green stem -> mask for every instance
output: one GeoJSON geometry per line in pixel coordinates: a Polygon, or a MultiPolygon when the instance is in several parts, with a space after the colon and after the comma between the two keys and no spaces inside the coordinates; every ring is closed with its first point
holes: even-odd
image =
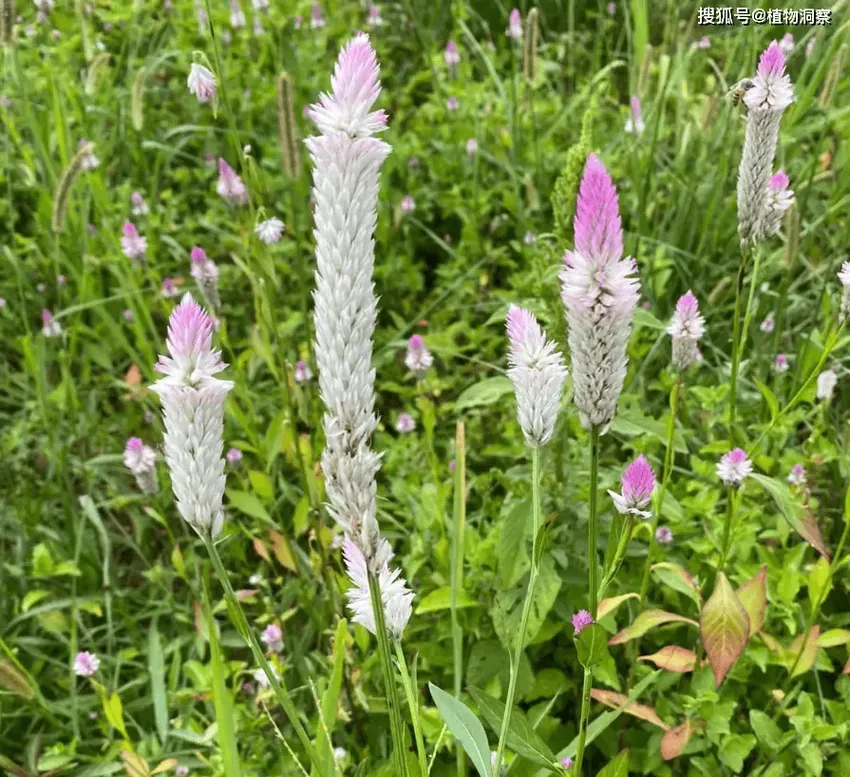
{"type": "Polygon", "coordinates": [[[747,254],[743,249],[737,274],[733,322],[733,335],[729,406],[729,437],[730,447],[735,444],[734,428],[736,419],[737,403],[737,385],[740,356],[740,349],[741,323],[740,318],[743,288],[747,254]]]}
{"type": "Polygon", "coordinates": [[[394,671],[393,670],[383,604],[378,577],[370,570],[368,574],[369,586],[372,606],[375,618],[375,628],[380,662],[384,678],[385,690],[393,744],[394,774],[400,777],[408,777],[407,762],[405,756],[404,733],[394,671]]]}
{"type": "Polygon", "coordinates": [[[737,515],[738,499],[737,490],[734,486],[730,486],[727,491],[727,508],[721,545],[721,555],[714,576],[716,578],[717,573],[724,571],[727,560],[730,547],[731,533],[731,528],[737,515]]]}
{"type": "Polygon", "coordinates": [[[669,402],[671,413],[668,421],[664,465],[661,485],[658,494],[650,531],[650,543],[642,579],[639,602],[639,611],[642,611],[649,583],[652,562],[658,548],[658,542],[656,536],[663,508],[663,504],[672,470],[674,447],[674,440],[675,426],[679,403],[679,399],[682,383],[681,373],[672,388],[669,402]]]}
{"type": "Polygon", "coordinates": [[[323,773],[322,766],[315,749],[299,717],[283,677],[278,678],[266,658],[253,630],[250,626],[232,587],[229,578],[213,541],[208,537],[204,537],[204,542],[219,580],[224,590],[230,617],[239,632],[247,641],[255,659],[265,673],[276,696],[284,710],[312,764],[319,773],[323,773]]]}
{"type": "Polygon", "coordinates": [[[582,704],[580,716],[580,724],[579,740],[577,745],[576,758],[572,772],[576,777],[580,777],[586,744],[587,728],[589,718],[592,681],[591,669],[585,666],[582,693],[582,704]]]}
{"type": "MultiPolygon", "coordinates": [[[[451,622],[453,649],[454,697],[460,699],[463,683],[463,633],[459,622],[457,602],[459,593],[463,590],[463,540],[466,512],[466,486],[465,427],[463,422],[458,422],[456,427],[455,452],[454,500],[451,556],[452,560],[450,577],[451,593],[451,622]]],[[[466,769],[466,759],[462,748],[457,747],[456,754],[457,777],[465,777],[466,769]]],[[[428,776],[426,771],[422,777],[428,776]]]]}
{"type": "Polygon", "coordinates": [[[427,761],[416,690],[411,679],[400,640],[396,639],[394,642],[398,664],[401,675],[413,726],[420,769],[422,777],[427,777],[428,773],[427,761]]]}
{"type": "Polygon", "coordinates": [[[538,537],[540,525],[540,490],[539,486],[540,448],[535,446],[531,449],[532,461],[532,527],[533,537],[531,567],[528,585],[522,612],[519,630],[516,639],[515,650],[511,660],[509,684],[493,771],[495,775],[500,774],[501,767],[516,690],[516,683],[519,670],[519,663],[523,652],[525,637],[533,599],[534,589],[539,570],[538,547],[538,537]]]}

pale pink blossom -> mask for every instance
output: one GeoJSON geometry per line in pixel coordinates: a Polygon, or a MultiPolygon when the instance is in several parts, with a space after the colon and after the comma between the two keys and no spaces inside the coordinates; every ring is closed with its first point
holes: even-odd
{"type": "Polygon", "coordinates": [[[51,338],[55,338],[61,336],[63,329],[50,310],[43,309],[41,313],[42,323],[42,333],[44,337],[51,338]]]}
{"type": "Polygon", "coordinates": [[[243,205],[247,203],[249,198],[247,189],[241,178],[223,158],[218,158],[218,164],[219,176],[216,189],[217,193],[223,198],[232,204],[243,205]]]}
{"type": "Polygon", "coordinates": [[[793,51],[795,44],[794,36],[790,33],[786,33],[780,41],[779,45],[783,53],[787,56],[793,51]]]}
{"type": "Polygon", "coordinates": [[[655,537],[657,542],[662,545],[667,545],[672,543],[674,538],[671,530],[665,526],[659,526],[656,530],[655,537]]]}
{"type": "Polygon", "coordinates": [[[697,299],[689,289],[677,302],[676,310],[667,331],[671,336],[673,344],[672,362],[678,370],[683,370],[696,361],[697,344],[705,332],[705,325],[704,318],[700,313],[697,299]]]}
{"type": "Polygon", "coordinates": [[[477,153],[479,148],[477,140],[474,138],[469,138],[466,142],[466,151],[469,156],[473,156],[477,153]]]}
{"type": "Polygon", "coordinates": [[[131,213],[133,216],[140,217],[148,215],[149,211],[149,208],[142,195],[139,192],[135,191],[131,195],[131,213]]]}
{"type": "Polygon", "coordinates": [[[637,95],[632,95],[630,102],[630,115],[625,124],[624,131],[629,134],[641,135],[645,131],[645,126],[642,115],[641,101],[637,95]]]}
{"type": "Polygon", "coordinates": [[[433,357],[430,352],[421,335],[415,334],[409,339],[407,351],[405,358],[405,364],[409,370],[415,374],[420,378],[424,376],[433,364],[433,357]]]}
{"type": "Polygon", "coordinates": [[[150,495],[157,493],[158,489],[158,482],[156,470],[156,452],[149,446],[145,445],[141,439],[136,437],[130,437],[126,443],[124,455],[124,465],[134,476],[138,487],[143,494],[150,495]]]}
{"type": "Polygon", "coordinates": [[[791,469],[787,478],[790,485],[797,486],[805,485],[807,480],[804,466],[800,464],[796,464],[791,469]]]}
{"type": "Polygon", "coordinates": [[[789,364],[787,356],[783,353],[779,353],[775,358],[773,368],[776,373],[781,374],[787,372],[789,368],[789,364]]]}
{"type": "Polygon", "coordinates": [[[241,462],[243,458],[243,455],[240,449],[233,447],[235,448],[231,448],[227,451],[226,458],[227,462],[233,466],[238,466],[241,462]]]}
{"type": "Polygon", "coordinates": [[[832,398],[838,379],[836,372],[832,369],[827,369],[819,374],[817,380],[817,386],[816,393],[817,399],[824,401],[828,401],[832,398]]]}
{"type": "Polygon", "coordinates": [[[217,86],[217,80],[215,74],[210,70],[204,66],[198,63],[192,63],[187,81],[187,85],[191,94],[195,95],[199,103],[204,104],[211,102],[215,99],[217,86]]]}
{"type": "Polygon", "coordinates": [[[296,362],[294,372],[294,380],[298,383],[303,383],[312,379],[313,375],[309,365],[306,361],[300,360],[296,362]]]}
{"type": "Polygon", "coordinates": [[[747,89],[743,97],[745,104],[751,109],[760,109],[769,108],[775,110],[783,110],[789,106],[793,100],[793,88],[789,77],[785,71],[785,56],[779,44],[774,40],[761,56],[756,75],[752,80],[752,87],[747,89]]]}
{"type": "Polygon", "coordinates": [[[231,26],[235,29],[240,29],[246,25],[246,17],[240,6],[239,0],[230,0],[230,20],[231,26]]]}
{"type": "Polygon", "coordinates": [[[506,31],[507,36],[515,40],[520,40],[523,36],[523,30],[520,12],[517,8],[513,8],[509,15],[509,25],[506,31]]]}
{"type": "Polygon", "coordinates": [[[721,481],[728,486],[736,486],[741,484],[745,478],[751,474],[753,469],[752,463],[745,452],[739,448],[735,448],[723,456],[716,466],[717,474],[721,481]]]}
{"type": "Polygon", "coordinates": [[[655,475],[649,463],[644,456],[640,455],[626,469],[621,480],[621,494],[608,490],[617,511],[622,514],[631,514],[647,519],[652,513],[644,509],[649,505],[656,483],[655,475]]]}
{"type": "Polygon", "coordinates": [[[86,651],[81,651],[76,654],[74,661],[74,673],[78,676],[88,678],[94,676],[100,668],[100,660],[96,654],[86,651]]]}
{"type": "Polygon", "coordinates": [[[457,99],[454,95],[450,95],[447,99],[446,107],[448,111],[452,112],[456,111],[459,107],[459,103],[457,99]]]}
{"type": "Polygon", "coordinates": [[[712,43],[708,35],[704,36],[698,41],[697,46],[698,49],[706,49],[710,48],[711,44],[712,43]]]}
{"type": "Polygon", "coordinates": [[[415,201],[411,195],[406,195],[401,202],[401,211],[406,214],[414,213],[416,207],[415,201]]]}
{"type": "Polygon", "coordinates": [[[321,6],[317,3],[313,3],[311,9],[311,21],[310,26],[314,29],[325,27],[325,22],[322,13],[321,6]]]}
{"type": "Polygon", "coordinates": [[[273,217],[262,222],[255,227],[255,232],[260,240],[267,245],[275,244],[281,239],[285,226],[283,221],[275,217],[273,217]]]}
{"type": "Polygon", "coordinates": [[[759,327],[761,332],[768,334],[772,333],[775,328],[775,321],[774,317],[772,313],[769,313],[761,323],[759,327]]]}
{"type": "Polygon", "coordinates": [[[840,316],[842,320],[847,320],[850,316],[850,261],[845,261],[842,266],[838,276],[842,286],[842,296],[840,308],[840,316]]]}
{"type": "Polygon", "coordinates": [[[405,434],[414,431],[416,426],[415,421],[411,415],[407,413],[401,413],[398,417],[395,429],[400,433],[405,434]]]}
{"type": "Polygon", "coordinates": [[[128,221],[123,224],[122,230],[123,234],[120,240],[122,251],[127,258],[134,260],[143,258],[147,248],[147,243],[146,239],[140,235],[135,225],[132,222],[128,221]]]}
{"type": "Polygon", "coordinates": [[[445,62],[448,68],[451,72],[455,72],[460,62],[460,55],[458,51],[457,46],[454,40],[449,40],[446,45],[444,56],[445,62]]]}
{"type": "Polygon", "coordinates": [[[280,652],[283,648],[283,633],[279,625],[275,624],[269,624],[264,630],[261,635],[261,639],[270,651],[275,652],[280,652]]]}
{"type": "Polygon", "coordinates": [[[370,6],[367,21],[367,25],[371,27],[381,27],[384,23],[381,14],[379,6],[374,4],[370,6]]]}
{"type": "Polygon", "coordinates": [[[163,279],[160,294],[165,298],[172,298],[181,295],[181,290],[173,278],[167,277],[163,279]]]}

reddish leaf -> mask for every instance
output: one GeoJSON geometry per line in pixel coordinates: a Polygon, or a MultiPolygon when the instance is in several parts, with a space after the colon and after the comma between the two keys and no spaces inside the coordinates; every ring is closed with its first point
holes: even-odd
{"type": "Polygon", "coordinates": [[[288,541],[284,536],[275,530],[271,530],[269,534],[274,552],[277,559],[282,565],[291,571],[297,573],[297,565],[288,541]]]}
{"type": "Polygon", "coordinates": [[[759,632],[764,623],[767,604],[766,579],[767,573],[767,568],[765,564],[755,576],[741,585],[736,592],[737,598],[746,611],[749,619],[749,636],[759,632]]]}
{"type": "Polygon", "coordinates": [[[698,727],[689,720],[685,720],[681,725],[668,729],[662,737],[660,748],[661,755],[664,760],[670,760],[682,754],[686,747],[691,737],[698,727]]]}
{"type": "Polygon", "coordinates": [[[805,517],[799,520],[795,527],[799,534],[816,550],[825,558],[828,560],[832,557],[824,541],[816,518],[808,505],[805,505],[805,517]]]}
{"type": "MultiPolygon", "coordinates": [[[[817,657],[818,646],[817,643],[820,633],[820,626],[814,626],[810,631],[800,658],[791,676],[795,677],[808,671],[813,667],[817,657]]],[[[789,667],[794,661],[801,648],[805,634],[800,634],[791,644],[787,653],[786,660],[790,662],[789,667]]]]}
{"type": "Polygon", "coordinates": [[[828,648],[850,643],[850,630],[844,629],[831,629],[819,636],[816,641],[818,647],[828,648]]]}
{"type": "Polygon", "coordinates": [[[653,724],[666,731],[670,727],[662,721],[652,707],[630,701],[628,696],[616,692],[599,689],[591,689],[591,698],[605,705],[624,712],[653,724]]]}
{"type": "Polygon", "coordinates": [[[597,620],[600,620],[615,610],[621,604],[625,601],[631,598],[640,599],[639,594],[635,593],[629,593],[620,596],[603,599],[598,603],[597,614],[597,620]]]}
{"type": "Polygon", "coordinates": [[[255,538],[253,541],[253,546],[256,553],[264,560],[270,564],[271,560],[268,550],[264,542],[261,538],[255,538]]]}
{"type": "Polygon", "coordinates": [[[715,678],[716,687],[719,687],[729,670],[744,650],[749,634],[749,617],[723,572],[719,572],[713,593],[703,607],[700,620],[701,638],[715,678]]]}
{"type": "Polygon", "coordinates": [[[677,673],[685,673],[693,671],[697,658],[694,652],[682,647],[673,645],[669,645],[664,647],[655,654],[640,657],[639,660],[644,661],[650,661],[655,664],[658,668],[677,673]]]}
{"type": "Polygon", "coordinates": [[[759,632],[759,636],[771,651],[780,655],[780,656],[784,653],[784,649],[780,642],[770,635],[764,632],[759,632]]]}
{"type": "Polygon", "coordinates": [[[135,363],[130,366],[124,378],[124,382],[129,386],[133,387],[141,385],[142,377],[139,367],[135,363]]]}
{"type": "Polygon", "coordinates": [[[651,609],[640,613],[632,624],[619,632],[609,640],[609,646],[623,643],[639,637],[655,627],[670,622],[682,622],[698,627],[697,622],[686,617],[656,609],[651,609]]]}

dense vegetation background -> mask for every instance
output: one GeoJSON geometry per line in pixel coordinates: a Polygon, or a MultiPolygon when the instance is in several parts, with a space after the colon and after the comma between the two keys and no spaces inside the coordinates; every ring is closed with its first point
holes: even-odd
{"type": "MultiPolygon", "coordinates": [[[[594,687],[627,694],[640,685],[641,716],[613,715],[588,749],[586,772],[594,775],[625,748],[634,775],[850,775],[850,678],[843,674],[850,630],[848,557],[835,553],[847,524],[848,442],[847,337],[833,329],[841,291],[836,275],[848,253],[850,97],[847,2],[833,6],[831,26],[697,26],[697,5],[677,2],[541,3],[534,75],[523,68],[523,45],[505,36],[510,8],[498,2],[381,2],[381,26],[368,26],[369,9],[352,0],[322,3],[323,27],[312,27],[310,3],[279,0],[260,13],[241,0],[248,24],[233,30],[228,2],[212,2],[222,100],[215,115],[186,91],[193,51],[216,61],[212,39],[192,0],[60,1],[43,12],[20,0],[2,70],[0,199],[0,768],[14,775],[148,773],[120,751],[206,775],[225,773],[213,700],[212,631],[221,645],[243,773],[296,775],[297,742],[271,696],[256,689],[252,656],[229,620],[215,575],[210,581],[212,619],[201,604],[210,564],[202,544],[175,511],[164,466],[157,495],[143,496],[121,462],[126,438],[137,436],[156,449],[163,437],[158,400],[149,390],[175,299],[161,293],[165,279],[192,291],[189,250],[199,244],[219,266],[222,308],[217,339],[236,385],[227,403],[225,443],[243,456],[228,467],[226,537],[219,549],[252,625],[283,627],[282,669],[311,731],[317,732],[319,705],[343,774],[390,774],[388,723],[374,641],[361,626],[338,627],[348,583],[322,502],[320,401],[315,380],[295,381],[296,361],[312,363],[313,243],[309,167],[304,150],[294,178],[282,170],[277,91],[279,73],[291,75],[298,138],[315,131],[302,112],[327,86],[339,47],[358,30],[368,30],[380,58],[392,153],[382,170],[375,271],[379,308],[376,348],[380,524],[417,598],[403,644],[415,670],[433,775],[457,774],[455,744],[426,689],[474,686],[504,699],[509,649],[530,567],[530,469],[505,368],[504,316],[511,301],[532,309],[559,344],[566,340],[557,273],[571,240],[571,209],[586,151],[600,155],[618,187],[628,254],[637,258],[642,290],[619,415],[601,443],[602,537],[616,518],[603,489],[616,488],[624,465],[640,452],[661,472],[674,382],[666,327],[679,295],[692,288],[708,321],[701,363],[688,372],[679,401],[672,472],[659,519],[673,534],[649,580],[647,605],[695,619],[714,573],[728,497],[714,469],[728,449],[729,346],[739,260],[735,187],[743,137],[742,111],[726,96],[771,40],[793,34],[787,61],[797,100],[783,118],[777,163],[790,177],[797,203],[746,279],[751,311],[741,373],[736,444],[758,444],[753,459],[759,478],[742,491],[727,574],[736,587],[766,567],[767,618],[719,689],[708,666],[676,674],[637,660],[673,642],[696,650],[698,631],[682,621],[654,628],[638,640],[610,646],[594,670],[594,687]],[[217,156],[241,171],[252,196],[251,208],[233,208],[216,194],[217,156]],[[436,358],[420,382],[403,365],[407,340],[420,333],[436,358]],[[122,224],[130,218],[148,241],[146,263],[131,263],[121,252],[122,224]],[[84,138],[100,163],[63,186],[63,177],[84,138]],[[265,247],[254,236],[255,222],[273,215],[287,224],[281,242],[265,247]],[[662,759],[661,736],[688,720],[685,754],[662,759]],[[832,366],[839,380],[831,401],[817,399],[813,372],[832,366]],[[74,656],[85,649],[101,659],[95,682],[74,675],[74,656]],[[644,132],[625,132],[633,93],[642,101],[644,132]],[[565,165],[567,170],[558,226],[550,199],[565,165]],[[41,310],[52,310],[63,334],[43,336],[41,310]],[[453,540],[462,546],[462,574],[451,572],[453,540]],[[806,484],[788,487],[792,466],[805,466],[806,484]],[[142,195],[150,213],[131,216],[133,191],[142,195]],[[460,65],[446,67],[447,41],[456,41],[460,65]],[[401,412],[416,420],[412,433],[396,430],[401,412]],[[453,639],[452,585],[462,650],[453,639]],[[788,355],[788,372],[774,369],[779,353],[788,355]],[[456,423],[466,425],[462,452],[456,442],[456,423]]],[[[588,440],[567,397],[555,437],[542,456],[545,549],[518,680],[518,703],[550,752],[561,755],[576,735],[582,676],[569,619],[587,600],[588,440]]],[[[610,596],[640,593],[651,530],[638,530],[610,596]]],[[[601,621],[611,635],[632,623],[640,608],[632,597],[601,621]]],[[[541,765],[517,756],[511,775],[536,775],[541,765]]]]}

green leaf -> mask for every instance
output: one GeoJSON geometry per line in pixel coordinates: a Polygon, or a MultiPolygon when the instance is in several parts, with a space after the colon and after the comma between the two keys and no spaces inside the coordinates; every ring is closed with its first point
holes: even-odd
{"type": "MultiPolygon", "coordinates": [[[[532,599],[525,638],[525,645],[531,644],[539,631],[555,602],[562,583],[562,579],[551,556],[547,555],[541,558],[538,576],[532,599]]],[[[504,644],[512,649],[521,649],[525,646],[516,646],[524,599],[526,592],[526,586],[520,585],[508,591],[499,591],[489,611],[497,633],[504,644]]]]}
{"type": "Polygon", "coordinates": [[[829,648],[850,643],[850,630],[837,628],[829,630],[825,632],[817,638],[816,643],[819,647],[829,648]]]}
{"type": "Polygon", "coordinates": [[[779,750],[782,745],[783,733],[779,727],[767,713],[752,708],[749,713],[751,727],[759,742],[770,750],[775,752],[779,750]]]}
{"type": "Polygon", "coordinates": [[[335,729],[339,704],[339,697],[342,686],[346,642],[348,636],[346,619],[341,619],[338,623],[334,638],[333,668],[321,701],[322,720],[324,725],[320,727],[317,733],[317,755],[322,767],[322,773],[333,775],[335,770],[330,736],[335,729]]]}
{"type": "Polygon", "coordinates": [[[820,557],[812,569],[809,575],[807,587],[808,587],[808,597],[813,611],[817,603],[822,602],[826,597],[831,589],[830,574],[830,563],[826,558],[820,557]]]}
{"type": "Polygon", "coordinates": [[[657,626],[673,622],[680,623],[686,623],[693,626],[698,626],[696,621],[683,616],[656,609],[651,609],[640,613],[632,624],[619,632],[609,640],[609,645],[620,644],[638,638],[657,626]]]}
{"type": "Polygon", "coordinates": [[[271,517],[257,497],[252,493],[238,490],[228,489],[226,492],[229,500],[230,506],[252,517],[263,521],[273,526],[275,525],[271,517]]]}
{"type": "Polygon", "coordinates": [[[247,472],[254,492],[265,502],[270,503],[274,501],[274,489],[270,478],[264,472],[253,470],[247,472]]]}
{"type": "Polygon", "coordinates": [[[794,496],[786,484],[772,478],[753,472],[748,478],[758,483],[771,495],[784,518],[795,531],[824,557],[829,557],[828,549],[825,544],[816,519],[811,511],[794,496]]]}
{"type": "Polygon", "coordinates": [[[723,572],[718,572],[714,591],[703,608],[700,620],[701,638],[715,678],[715,686],[719,687],[729,670],[743,651],[749,636],[749,618],[745,609],[737,597],[723,572]]]}
{"type": "Polygon", "coordinates": [[[150,626],[148,634],[148,668],[150,676],[156,728],[161,743],[164,748],[168,733],[168,710],[165,681],[164,657],[159,633],[155,623],[150,626]]]}
{"type": "Polygon", "coordinates": [[[779,412],[779,406],[777,398],[771,389],[756,377],[752,376],[754,382],[765,400],[769,409],[772,423],[775,422],[779,412]]]}
{"type": "Polygon", "coordinates": [[[105,715],[110,724],[122,734],[125,740],[129,740],[126,730],[123,715],[123,706],[120,697],[117,692],[113,692],[108,698],[104,693],[101,699],[105,715]]]}
{"type": "Polygon", "coordinates": [[[30,591],[25,595],[21,604],[21,612],[25,613],[33,606],[44,599],[50,596],[51,592],[49,590],[39,589],[35,589],[30,591]]]}
{"type": "Polygon", "coordinates": [[[766,578],[767,574],[767,565],[763,565],[759,572],[752,578],[741,585],[736,592],[737,598],[746,611],[749,619],[749,627],[748,636],[758,633],[761,629],[765,620],[767,604],[766,578]]]}
{"type": "MultiPolygon", "coordinates": [[[[555,757],[550,748],[537,733],[521,710],[514,707],[512,711],[506,741],[508,748],[525,758],[548,768],[555,768],[555,757]]],[[[505,711],[505,704],[477,687],[471,686],[466,688],[474,700],[482,716],[494,732],[499,736],[505,711]]]]}
{"type": "Polygon", "coordinates": [[[599,600],[597,611],[597,619],[601,621],[605,617],[615,611],[621,604],[629,599],[633,598],[640,599],[639,594],[633,592],[618,596],[599,600]]]}
{"type": "Polygon", "coordinates": [[[653,565],[651,569],[658,577],[662,583],[677,591],[686,595],[698,604],[701,604],[701,594],[699,589],[690,573],[683,567],[674,563],[662,562],[653,565]]]}
{"type": "Polygon", "coordinates": [[[509,378],[501,375],[483,380],[469,387],[461,393],[455,404],[455,410],[459,412],[476,407],[491,405],[513,391],[513,385],[509,378]]]}
{"type": "Polygon", "coordinates": [[[43,543],[39,543],[33,548],[32,559],[33,574],[36,576],[48,576],[52,574],[54,569],[54,563],[47,545],[43,543]]]}
{"type": "MultiPolygon", "coordinates": [[[[421,600],[416,610],[416,614],[421,614],[449,609],[451,605],[451,586],[444,586],[431,592],[421,600]]],[[[478,606],[478,602],[467,592],[462,589],[458,591],[456,606],[462,608],[478,606]]]]}
{"type": "Polygon", "coordinates": [[[575,639],[576,646],[579,662],[586,668],[590,668],[602,661],[607,653],[607,636],[605,630],[596,622],[585,627],[575,639]]]}
{"type": "Polygon", "coordinates": [[[620,753],[604,767],[598,772],[596,777],[627,777],[628,773],[629,755],[629,751],[625,750],[620,753]]]}
{"type": "Polygon", "coordinates": [[[491,773],[490,758],[490,751],[484,727],[472,711],[464,704],[430,682],[429,689],[432,697],[447,727],[462,746],[476,768],[481,777],[490,777],[491,773]]]}
{"type": "Polygon", "coordinates": [[[756,737],[751,735],[741,735],[731,734],[724,737],[719,749],[718,754],[720,760],[734,772],[739,773],[743,767],[744,761],[752,750],[756,743],[756,737]]]}
{"type": "Polygon", "coordinates": [[[531,515],[532,503],[532,498],[530,493],[526,498],[516,503],[507,513],[501,521],[498,546],[498,565],[502,588],[509,588],[517,583],[523,569],[523,563],[527,557],[525,537],[531,515]]]}

